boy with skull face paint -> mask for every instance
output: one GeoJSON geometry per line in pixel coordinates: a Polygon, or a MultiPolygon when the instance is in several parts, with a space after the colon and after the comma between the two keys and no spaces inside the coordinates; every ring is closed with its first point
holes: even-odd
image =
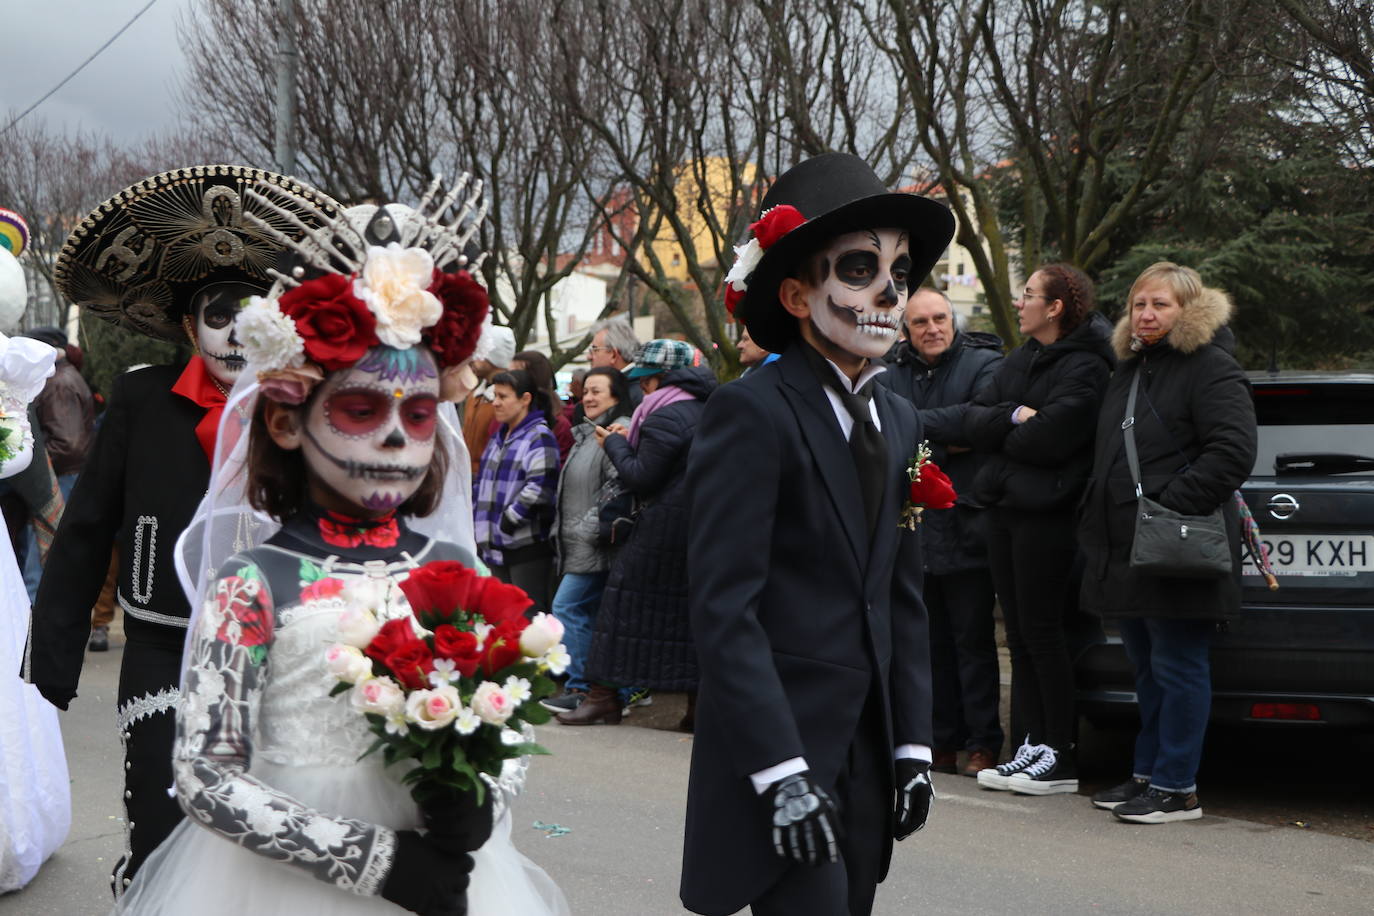
{"type": "Polygon", "coordinates": [[[64,710],[76,695],[94,605],[104,583],[112,548],[119,548],[117,599],[124,612],[126,638],[117,701],[117,718],[125,756],[126,849],[113,874],[114,891],[118,896],[146,857],[183,817],[168,791],[178,681],[189,608],[175,574],[170,551],[204,495],[218,427],[228,393],[244,365],[233,322],[246,297],[265,291],[271,282],[266,272],[283,246],[243,219],[257,209],[245,197],[254,188],[289,206],[306,199],[333,210],[328,198],[272,173],[239,166],[204,166],[177,170],[145,179],[93,210],[67,240],[56,263],[55,280],[66,297],[93,314],[150,337],[191,343],[197,351],[183,368],[156,365],[118,378],[102,426],[58,528],[34,605],[23,674],[53,704],[64,710]]]}
{"type": "Polygon", "coordinates": [[[920,536],[898,525],[907,490],[906,470],[923,436],[911,404],[872,382],[898,330],[909,289],[926,275],[952,237],[953,221],[946,207],[913,195],[888,193],[866,162],[849,155],[827,154],[803,162],[776,180],[727,280],[726,302],[759,344],[781,357],[710,399],[690,453],[689,601],[701,675],[686,824],[681,900],[692,912],[724,916],[748,905],[754,914],[867,915],[890,859],[892,842],[922,828],[930,806],[931,695],[926,612],[921,598],[920,536]],[[740,517],[771,519],[770,528],[737,526],[740,517]]]}

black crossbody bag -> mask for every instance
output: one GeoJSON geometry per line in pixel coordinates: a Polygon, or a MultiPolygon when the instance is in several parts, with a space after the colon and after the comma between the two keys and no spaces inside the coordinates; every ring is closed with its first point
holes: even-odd
{"type": "Polygon", "coordinates": [[[1125,417],[1121,424],[1124,436],[1128,463],[1137,496],[1137,512],[1129,564],[1132,569],[1158,576],[1203,579],[1218,578],[1232,573],[1232,556],[1223,513],[1220,506],[1208,515],[1200,516],[1178,513],[1143,495],[1134,431],[1134,416],[1141,371],[1138,366],[1130,389],[1125,417]]]}

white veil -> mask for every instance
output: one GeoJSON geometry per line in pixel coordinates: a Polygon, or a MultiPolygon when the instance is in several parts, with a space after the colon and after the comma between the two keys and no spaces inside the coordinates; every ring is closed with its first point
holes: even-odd
{"type": "MultiPolygon", "coordinates": [[[[221,418],[208,489],[193,517],[176,542],[175,557],[176,571],[192,611],[183,656],[182,674],[184,679],[190,647],[205,600],[221,566],[233,555],[260,545],[280,529],[278,521],[250,506],[246,496],[248,431],[261,392],[252,365],[245,369],[229,395],[221,418]]],[[[436,511],[423,518],[408,517],[405,522],[412,530],[434,539],[454,543],[476,554],[471,496],[471,464],[454,405],[445,401],[439,406],[438,440],[448,454],[448,470],[436,511]]]]}

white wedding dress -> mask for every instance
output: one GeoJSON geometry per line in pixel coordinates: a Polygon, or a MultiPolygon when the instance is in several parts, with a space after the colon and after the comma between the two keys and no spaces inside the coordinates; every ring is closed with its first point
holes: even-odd
{"type": "MultiPolygon", "coordinates": [[[[20,680],[22,653],[27,640],[30,605],[9,537],[0,533],[0,893],[17,890],[33,879],[43,862],[65,842],[71,823],[70,783],[56,708],[42,698],[35,687],[20,680]]],[[[52,374],[56,351],[38,341],[0,336],[0,406],[8,416],[18,418],[17,429],[22,443],[9,463],[0,464],[0,479],[24,471],[32,458],[32,436],[25,418],[25,406],[42,389],[45,379],[52,374]]]]}
{"type": "Polygon", "coordinates": [[[24,683],[18,675],[27,634],[30,604],[9,538],[0,533],[0,649],[0,759],[0,893],[17,890],[33,879],[43,862],[64,843],[71,824],[70,783],[56,708],[42,698],[34,686],[24,683]]]}
{"type": "MultiPolygon", "coordinates": [[[[324,563],[282,547],[265,545],[231,558],[195,629],[174,754],[177,790],[190,815],[148,859],[114,912],[142,916],[280,916],[401,914],[406,911],[378,896],[395,847],[395,830],[420,827],[419,811],[394,770],[384,769],[380,753],[358,760],[373,738],[362,716],[350,709],[346,696],[328,696],[335,682],[324,665],[324,650],[335,641],[345,598],[306,584],[319,573],[349,583],[365,577],[394,579],[413,564],[456,557],[443,553],[449,546],[434,541],[407,563],[359,565],[332,558],[324,563]],[[254,622],[266,617],[272,632],[254,622]]],[[[492,838],[475,853],[468,898],[468,916],[562,916],[570,911],[555,883],[512,845],[510,803],[524,783],[524,762],[509,761],[497,791],[492,838]]]]}

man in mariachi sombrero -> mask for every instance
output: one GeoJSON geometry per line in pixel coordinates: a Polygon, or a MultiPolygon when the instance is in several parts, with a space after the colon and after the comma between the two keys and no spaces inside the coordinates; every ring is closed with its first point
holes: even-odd
{"type": "Polygon", "coordinates": [[[681,898],[690,911],[719,916],[750,906],[755,916],[864,916],[888,867],[893,845],[923,826],[930,807],[931,681],[919,535],[901,524],[909,487],[906,471],[922,439],[920,420],[910,403],[873,382],[897,333],[909,291],[923,280],[952,237],[953,221],[947,208],[916,195],[888,193],[866,162],[847,154],[827,154],[802,162],[776,180],[728,278],[727,302],[758,344],[781,358],[718,390],[708,403],[690,453],[689,604],[701,675],[686,822],[681,898]],[[738,526],[740,517],[766,520],[763,526],[738,526]]]}
{"type": "Polygon", "coordinates": [[[205,493],[214,446],[227,394],[245,363],[233,329],[236,314],[247,297],[265,292],[281,247],[244,217],[249,213],[297,236],[301,230],[245,193],[251,190],[290,210],[297,199],[336,209],[333,201],[284,177],[245,166],[207,166],[181,169],[147,178],[97,207],[68,238],[56,263],[55,280],[66,297],[92,314],[157,339],[190,341],[196,352],[184,367],[154,366],[129,373],[116,380],[103,424],[58,528],[34,605],[24,674],[51,703],[64,710],[76,694],[90,626],[91,609],[100,593],[113,546],[119,550],[117,600],[124,613],[125,645],[118,690],[117,719],[124,748],[126,851],[114,870],[113,885],[117,897],[150,852],[167,836],[183,814],[169,792],[181,660],[189,610],[173,561],[173,548],[205,493]]]}

